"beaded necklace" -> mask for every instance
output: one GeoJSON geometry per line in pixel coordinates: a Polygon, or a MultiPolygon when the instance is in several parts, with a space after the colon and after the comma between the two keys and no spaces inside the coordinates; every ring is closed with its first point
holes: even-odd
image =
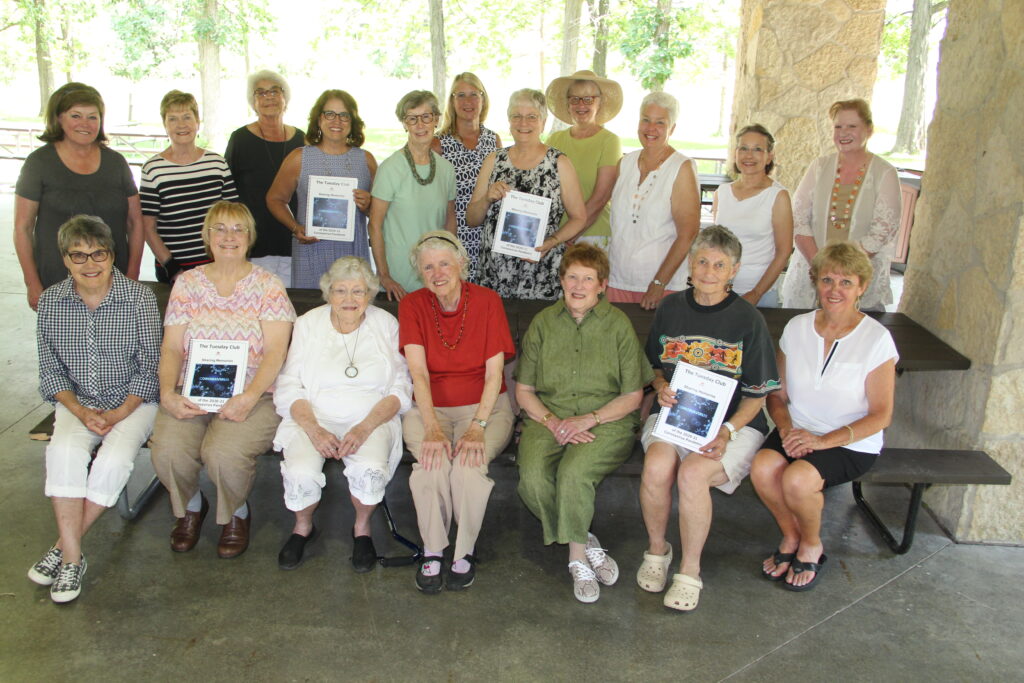
{"type": "Polygon", "coordinates": [[[852,208],[866,172],[867,164],[862,165],[859,169],[857,178],[855,180],[843,207],[843,213],[840,219],[837,205],[840,188],[840,169],[837,163],[836,174],[830,201],[830,221],[836,229],[841,229],[849,225],[852,208]]]}
{"type": "Polygon", "coordinates": [[[436,331],[444,347],[450,350],[455,350],[463,337],[468,309],[468,304],[469,292],[465,288],[462,294],[463,302],[463,308],[458,336],[453,343],[449,343],[444,336],[440,325],[439,310],[436,300],[436,296],[430,297],[431,305],[433,311],[436,331]]]}
{"type": "Polygon", "coordinates": [[[426,179],[421,178],[418,174],[415,162],[407,144],[402,149],[413,176],[420,186],[430,185],[434,179],[436,170],[436,161],[434,153],[428,151],[429,159],[429,172],[426,179]]]}

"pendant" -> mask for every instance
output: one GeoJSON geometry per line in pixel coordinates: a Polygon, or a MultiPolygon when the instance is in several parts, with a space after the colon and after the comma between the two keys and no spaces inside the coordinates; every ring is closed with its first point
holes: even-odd
{"type": "Polygon", "coordinates": [[[353,365],[351,364],[345,369],[344,374],[349,378],[354,378],[358,376],[359,370],[353,365]]]}

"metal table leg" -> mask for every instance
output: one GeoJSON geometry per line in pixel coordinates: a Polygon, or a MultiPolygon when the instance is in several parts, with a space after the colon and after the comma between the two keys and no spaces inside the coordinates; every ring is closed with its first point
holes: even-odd
{"type": "Polygon", "coordinates": [[[916,483],[912,485],[910,499],[907,512],[902,541],[897,541],[886,525],[869,505],[863,496],[860,482],[854,481],[852,485],[853,496],[857,505],[864,513],[892,551],[897,554],[905,554],[910,548],[913,542],[918,514],[927,483],[916,483]]]}

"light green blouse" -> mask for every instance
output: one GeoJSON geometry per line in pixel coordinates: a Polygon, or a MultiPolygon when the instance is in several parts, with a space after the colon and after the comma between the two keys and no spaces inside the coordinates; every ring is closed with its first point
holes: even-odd
{"type": "MultiPolygon", "coordinates": [[[[596,184],[598,171],[602,167],[615,166],[622,156],[620,140],[615,134],[605,129],[588,138],[578,139],[572,137],[568,128],[551,134],[545,142],[550,146],[560,150],[571,160],[579,178],[584,203],[592,196],[596,184]]],[[[610,236],[610,201],[604,207],[593,225],[582,234],[586,236],[610,236]]]]}

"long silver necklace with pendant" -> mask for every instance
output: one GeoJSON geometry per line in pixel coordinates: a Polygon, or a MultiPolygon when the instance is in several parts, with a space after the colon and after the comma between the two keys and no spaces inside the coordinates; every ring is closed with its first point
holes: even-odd
{"type": "Polygon", "coordinates": [[[361,324],[356,331],[356,338],[353,347],[353,352],[350,352],[345,338],[345,334],[343,332],[341,335],[344,346],[349,359],[348,365],[344,371],[344,374],[349,378],[354,378],[358,376],[359,372],[353,361],[354,357],[354,352],[358,347],[359,332],[361,328],[361,324]]]}

